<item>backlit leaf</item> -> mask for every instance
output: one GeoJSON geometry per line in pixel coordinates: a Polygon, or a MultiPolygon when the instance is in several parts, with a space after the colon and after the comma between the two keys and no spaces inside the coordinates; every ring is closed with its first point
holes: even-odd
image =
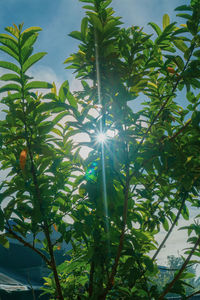
{"type": "Polygon", "coordinates": [[[163,29],[165,29],[170,23],[170,19],[168,14],[164,14],[163,19],[163,29]]]}

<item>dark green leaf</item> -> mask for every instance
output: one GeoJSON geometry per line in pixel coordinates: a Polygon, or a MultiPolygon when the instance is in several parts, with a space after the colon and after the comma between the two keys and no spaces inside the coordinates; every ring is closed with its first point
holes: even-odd
{"type": "Polygon", "coordinates": [[[177,57],[173,57],[175,58],[173,59],[176,64],[181,72],[182,71],[183,71],[185,65],[184,62],[180,56],[175,56],[177,57]]]}
{"type": "Polygon", "coordinates": [[[152,22],[148,23],[148,25],[150,25],[156,32],[158,36],[160,36],[162,32],[159,26],[156,24],[152,22]]]}
{"type": "Polygon", "coordinates": [[[184,5],[180,5],[182,6],[178,6],[175,10],[176,11],[188,11],[186,10],[191,11],[192,11],[192,8],[190,6],[184,5]]]}
{"type": "Polygon", "coordinates": [[[191,15],[183,13],[178,14],[176,15],[182,18],[186,18],[184,19],[190,20],[192,18],[191,15]]]}
{"type": "Polygon", "coordinates": [[[79,40],[82,41],[83,39],[81,32],[77,31],[74,31],[70,33],[69,36],[79,40]]]}
{"type": "Polygon", "coordinates": [[[4,215],[2,210],[0,207],[0,231],[3,231],[4,229],[4,215]]]}
{"type": "Polygon", "coordinates": [[[5,235],[6,234],[2,234],[1,236],[0,234],[0,244],[7,249],[9,248],[9,242],[5,235]]]}

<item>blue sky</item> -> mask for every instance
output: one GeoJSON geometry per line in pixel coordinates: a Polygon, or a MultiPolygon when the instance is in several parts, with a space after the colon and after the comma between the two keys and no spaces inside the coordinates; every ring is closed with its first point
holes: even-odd
{"type": "MultiPolygon", "coordinates": [[[[81,18],[84,16],[84,11],[82,8],[83,3],[81,3],[77,0],[1,0],[0,19],[0,33],[4,33],[4,27],[12,25],[13,23],[18,24],[24,22],[24,27],[39,26],[44,30],[40,34],[36,46],[36,51],[44,51],[48,52],[45,58],[34,67],[32,71],[36,78],[46,80],[50,82],[54,81],[59,84],[68,79],[71,83],[74,89],[78,83],[73,78],[71,71],[65,69],[64,60],[73,52],[77,51],[78,42],[67,35],[72,31],[80,29],[81,18]]],[[[183,4],[189,4],[190,0],[113,0],[112,6],[118,16],[121,16],[125,26],[129,26],[136,25],[144,27],[144,31],[152,32],[150,27],[147,24],[152,21],[162,26],[162,16],[167,12],[170,16],[171,21],[179,21],[176,17],[176,13],[173,8],[183,4]]],[[[160,257],[160,262],[164,262],[167,254],[173,254],[177,255],[178,248],[184,247],[183,241],[187,238],[182,232],[172,234],[170,244],[163,251],[160,257]]],[[[6,57],[0,52],[0,61],[6,57]]],[[[185,222],[181,221],[184,226],[185,222]]],[[[160,236],[164,235],[164,231],[160,236]]]]}

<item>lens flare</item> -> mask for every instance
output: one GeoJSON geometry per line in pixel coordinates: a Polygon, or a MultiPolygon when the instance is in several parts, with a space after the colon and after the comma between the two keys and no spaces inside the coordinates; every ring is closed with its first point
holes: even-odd
{"type": "Polygon", "coordinates": [[[97,136],[97,141],[100,143],[105,143],[107,138],[107,135],[104,133],[99,133],[97,136]]]}

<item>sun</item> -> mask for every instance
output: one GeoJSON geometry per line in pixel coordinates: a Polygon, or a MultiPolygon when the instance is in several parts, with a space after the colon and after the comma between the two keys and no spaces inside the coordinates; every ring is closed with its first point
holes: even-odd
{"type": "Polygon", "coordinates": [[[98,143],[100,143],[104,144],[106,142],[107,138],[107,137],[106,133],[100,132],[102,133],[97,134],[96,138],[98,143]]]}

